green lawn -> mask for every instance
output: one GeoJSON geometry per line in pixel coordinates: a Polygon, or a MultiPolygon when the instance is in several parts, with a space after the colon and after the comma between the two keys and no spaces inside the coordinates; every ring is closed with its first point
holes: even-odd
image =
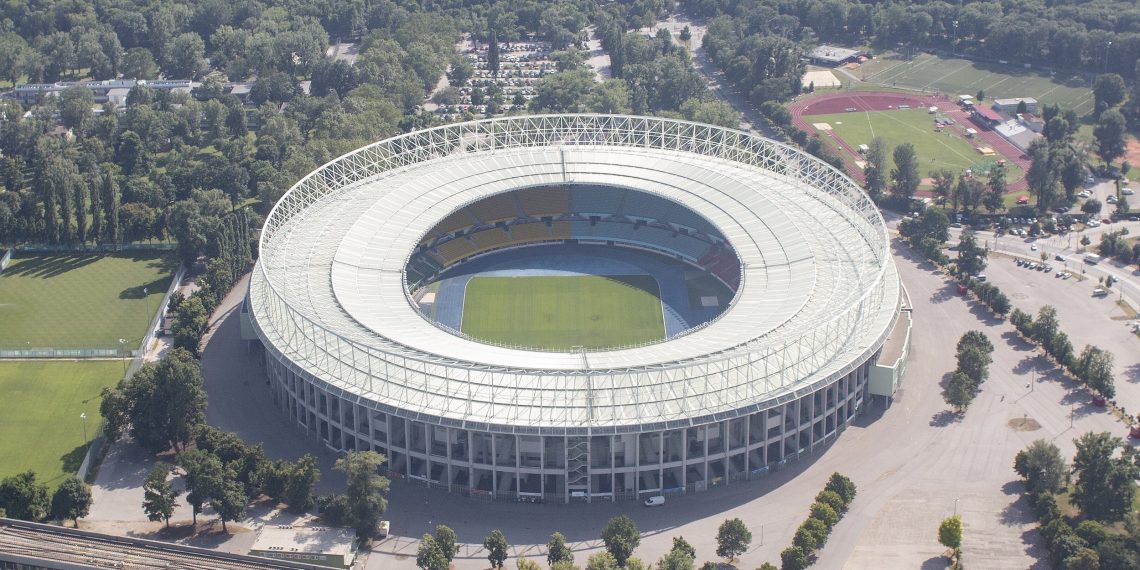
{"type": "Polygon", "coordinates": [[[854,74],[871,83],[940,92],[949,95],[967,94],[972,95],[984,89],[986,99],[1022,97],[1032,97],[1044,104],[1058,104],[1063,108],[1076,110],[1080,116],[1092,112],[1093,98],[1090,86],[1080,77],[1057,75],[1052,77],[1047,73],[1014,65],[982,63],[953,58],[943,58],[922,52],[909,61],[895,54],[888,52],[865,64],[854,74]]]}
{"type": "Polygon", "coordinates": [[[658,284],[653,277],[642,275],[629,276],[585,276],[477,277],[470,280],[466,288],[461,328],[463,332],[475,338],[495,343],[566,351],[577,346],[592,348],[615,347],[661,340],[665,333],[658,284]]]}
{"type": "Polygon", "coordinates": [[[82,413],[87,413],[87,437],[93,439],[101,428],[99,412],[99,394],[103,386],[113,386],[123,374],[122,362],[115,361],[26,361],[0,361],[0,448],[0,478],[30,469],[37,473],[37,479],[54,486],[65,473],[74,473],[78,468],[86,451],[82,413]]]}
{"type": "Polygon", "coordinates": [[[171,256],[148,254],[38,256],[16,259],[0,276],[0,348],[119,348],[118,339],[123,338],[135,344],[140,340],[170,283],[175,266],[171,256]]]}
{"type": "MultiPolygon", "coordinates": [[[[876,136],[881,137],[890,149],[907,141],[914,145],[922,174],[927,177],[931,171],[946,168],[956,173],[969,169],[979,172],[986,172],[1000,157],[984,157],[977,152],[972,143],[948,129],[942,133],[934,133],[932,116],[924,109],[897,110],[847,113],[824,115],[812,115],[804,118],[810,123],[828,123],[835,134],[855,149],[861,144],[867,144],[876,136]]],[[[1007,163],[1007,179],[1012,181],[1021,176],[1021,169],[1012,163],[1007,163]]],[[[887,152],[887,172],[894,168],[892,153],[887,152]]]]}

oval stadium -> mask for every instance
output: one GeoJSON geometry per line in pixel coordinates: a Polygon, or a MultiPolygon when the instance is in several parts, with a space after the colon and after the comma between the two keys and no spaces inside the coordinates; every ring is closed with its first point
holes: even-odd
{"type": "Polygon", "coordinates": [[[546,115],[481,120],[408,133],[358,149],[317,169],[290,189],[266,218],[247,304],[254,332],[263,346],[274,403],[301,429],[334,449],[376,450],[388,457],[388,473],[471,495],[560,502],[611,500],[696,491],[755,478],[800,456],[825,449],[868,405],[874,394],[890,395],[898,387],[910,321],[880,211],[853,181],[815,158],[780,143],[732,129],[661,118],[597,115],[546,115]]]}

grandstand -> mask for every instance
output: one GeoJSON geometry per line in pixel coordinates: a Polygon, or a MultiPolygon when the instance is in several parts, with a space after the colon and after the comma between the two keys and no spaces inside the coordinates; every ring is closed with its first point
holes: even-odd
{"type": "Polygon", "coordinates": [[[300,430],[338,450],[374,450],[387,456],[386,471],[469,495],[500,498],[541,497],[550,502],[607,501],[701,491],[762,476],[799,457],[818,457],[866,407],[872,370],[901,310],[902,289],[889,250],[887,227],[874,204],[851,179],[806,153],[742,131],[662,118],[589,115],[524,115],[446,125],[375,143],[330,162],[297,183],[268,214],[249,288],[250,322],[260,340],[273,401],[300,430]],[[442,274],[493,267],[501,252],[537,257],[544,251],[572,251],[582,245],[673,267],[682,277],[661,284],[658,297],[676,308],[717,297],[719,316],[665,340],[629,346],[546,351],[479,342],[424,319],[416,289],[442,274]],[[730,298],[716,293],[720,280],[734,290],[730,298]]]}

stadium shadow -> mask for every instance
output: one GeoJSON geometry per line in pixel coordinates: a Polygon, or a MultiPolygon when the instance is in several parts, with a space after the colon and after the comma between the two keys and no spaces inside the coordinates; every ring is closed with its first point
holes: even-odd
{"type": "Polygon", "coordinates": [[[121,299],[143,299],[149,295],[158,293],[159,294],[164,293],[169,285],[170,277],[157,279],[147,284],[130,287],[120,292],[118,297],[121,299]]]}

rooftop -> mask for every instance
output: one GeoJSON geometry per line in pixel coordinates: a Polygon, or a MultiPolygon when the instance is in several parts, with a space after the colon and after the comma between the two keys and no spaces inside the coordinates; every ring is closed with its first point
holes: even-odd
{"type": "Polygon", "coordinates": [[[860,54],[861,52],[857,50],[827,45],[821,45],[811,51],[809,55],[812,59],[837,63],[842,62],[855,56],[860,54]]]}
{"type": "Polygon", "coordinates": [[[354,529],[326,527],[294,526],[290,525],[284,526],[265,525],[259,530],[251,551],[282,552],[296,552],[314,554],[321,554],[344,557],[346,560],[352,557],[355,551],[355,534],[354,529]]]}

